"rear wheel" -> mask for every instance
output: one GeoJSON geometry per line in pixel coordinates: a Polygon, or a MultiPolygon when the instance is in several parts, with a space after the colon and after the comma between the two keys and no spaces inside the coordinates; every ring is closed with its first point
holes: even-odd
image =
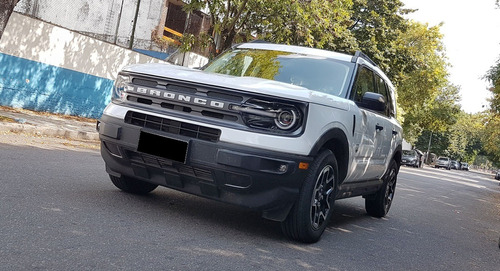
{"type": "Polygon", "coordinates": [[[132,178],[123,176],[119,177],[109,175],[112,182],[115,186],[123,191],[134,194],[146,194],[152,191],[158,187],[158,185],[153,184],[142,181],[132,178]]]}
{"type": "Polygon", "coordinates": [[[333,153],[329,150],[325,150],[318,155],[311,165],[309,173],[304,182],[298,198],[288,216],[281,224],[283,233],[288,237],[295,240],[307,243],[318,242],[327,225],[332,213],[335,196],[335,192],[338,175],[337,161],[333,153]]]}
{"type": "Polygon", "coordinates": [[[387,172],[384,176],[384,185],[375,195],[369,196],[365,198],[365,208],[368,214],[375,217],[384,217],[388,212],[391,206],[394,197],[397,179],[398,169],[397,164],[393,159],[390,164],[387,172]]]}

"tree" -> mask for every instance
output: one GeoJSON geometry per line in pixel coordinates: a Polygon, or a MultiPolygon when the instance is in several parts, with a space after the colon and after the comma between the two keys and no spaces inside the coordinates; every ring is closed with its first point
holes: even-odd
{"type": "Polygon", "coordinates": [[[415,141],[423,130],[429,130],[435,132],[441,132],[445,130],[448,122],[442,121],[447,113],[452,113],[452,110],[439,110],[439,103],[444,103],[449,98],[448,105],[456,104],[459,97],[457,87],[450,85],[447,78],[447,64],[442,43],[442,35],[440,32],[440,26],[428,27],[428,25],[410,21],[408,24],[406,31],[402,32],[395,43],[395,47],[399,55],[394,65],[399,67],[399,72],[394,72],[397,86],[398,102],[401,108],[400,113],[403,117],[403,127],[405,131],[405,139],[411,143],[415,141]],[[447,90],[448,94],[444,95],[447,90]]]}
{"type": "Polygon", "coordinates": [[[353,51],[356,47],[356,43],[348,28],[350,24],[350,0],[333,0],[329,1],[315,0],[284,0],[278,1],[256,0],[193,0],[188,4],[184,6],[184,10],[189,12],[207,7],[211,20],[209,35],[198,37],[191,35],[185,35],[184,41],[189,41],[184,45],[184,49],[188,50],[194,46],[208,46],[211,50],[212,57],[229,48],[234,43],[248,41],[257,38],[279,43],[298,45],[342,51],[353,51]]]}
{"type": "Polygon", "coordinates": [[[482,143],[487,156],[490,161],[498,167],[500,167],[500,114],[492,114],[491,112],[487,118],[486,117],[484,131],[482,139],[482,143]]]}
{"type": "Polygon", "coordinates": [[[408,20],[403,17],[403,15],[413,12],[413,10],[403,8],[404,5],[402,1],[398,0],[353,0],[353,23],[351,27],[351,31],[359,44],[359,48],[379,65],[393,82],[397,87],[399,84],[399,79],[398,75],[403,69],[400,65],[404,65],[406,60],[405,55],[401,54],[396,42],[402,33],[406,32],[408,28],[408,20]]]}
{"type": "Polygon", "coordinates": [[[249,33],[244,32],[246,23],[250,12],[247,5],[250,0],[191,0],[189,4],[184,5],[184,11],[189,12],[206,8],[208,9],[211,23],[209,31],[209,35],[205,35],[199,39],[187,33],[182,41],[185,50],[187,50],[193,46],[198,46],[202,44],[209,47],[211,51],[211,55],[214,56],[231,46],[236,39],[237,36],[241,35],[245,36],[249,33]]]}
{"type": "Polygon", "coordinates": [[[495,165],[500,167],[500,57],[496,62],[487,72],[484,79],[487,79],[491,85],[489,90],[492,92],[492,96],[489,101],[491,110],[488,115],[485,119],[484,124],[485,124],[483,141],[484,148],[488,157],[495,165]]]}
{"type": "Polygon", "coordinates": [[[483,116],[481,113],[475,114],[468,114],[462,111],[457,116],[457,122],[453,125],[449,131],[449,144],[448,149],[451,157],[456,160],[466,162],[470,162],[474,161],[476,157],[482,151],[481,136],[483,133],[484,128],[483,123],[483,116]]]}
{"type": "Polygon", "coordinates": [[[488,80],[491,85],[492,86],[488,89],[492,92],[492,97],[489,101],[491,110],[493,110],[496,114],[500,115],[500,57],[496,62],[496,64],[491,67],[487,72],[487,74],[483,77],[487,80],[488,80]]]}
{"type": "Polygon", "coordinates": [[[258,38],[278,43],[297,45],[344,52],[353,52],[358,48],[356,40],[351,32],[348,28],[352,23],[350,19],[351,15],[352,0],[333,0],[329,1],[317,0],[302,1],[292,0],[285,0],[281,1],[251,1],[250,6],[254,9],[258,9],[264,5],[267,11],[252,14],[252,21],[257,23],[251,27],[256,31],[258,38]]]}
{"type": "Polygon", "coordinates": [[[0,38],[2,37],[3,33],[3,32],[12,13],[14,8],[19,0],[0,0],[0,38]]]}
{"type": "Polygon", "coordinates": [[[431,143],[429,151],[430,153],[434,153],[438,156],[448,156],[449,154],[447,150],[449,145],[449,139],[446,133],[442,132],[437,132],[437,133],[429,131],[430,130],[425,130],[419,135],[418,140],[415,144],[415,148],[423,151],[427,151],[429,144],[429,140],[431,140],[431,143]]]}

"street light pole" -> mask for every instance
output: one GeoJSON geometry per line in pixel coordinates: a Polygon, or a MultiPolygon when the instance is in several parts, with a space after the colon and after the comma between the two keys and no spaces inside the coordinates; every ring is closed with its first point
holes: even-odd
{"type": "Polygon", "coordinates": [[[430,139],[429,137],[429,142],[427,152],[426,162],[428,165],[429,161],[430,150],[432,138],[433,133],[431,130],[430,139]]]}

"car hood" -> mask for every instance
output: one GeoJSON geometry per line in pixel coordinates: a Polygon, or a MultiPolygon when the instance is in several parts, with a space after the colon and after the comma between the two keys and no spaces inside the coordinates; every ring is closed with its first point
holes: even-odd
{"type": "Polygon", "coordinates": [[[336,96],[323,93],[298,86],[281,82],[265,79],[253,77],[241,77],[205,72],[201,70],[178,66],[169,64],[155,63],[139,64],[127,66],[123,70],[129,72],[183,81],[203,84],[213,86],[240,90],[257,94],[261,94],[279,97],[284,97],[294,100],[320,104],[346,110],[348,110],[349,105],[354,106],[353,102],[348,102],[344,99],[336,96]]]}

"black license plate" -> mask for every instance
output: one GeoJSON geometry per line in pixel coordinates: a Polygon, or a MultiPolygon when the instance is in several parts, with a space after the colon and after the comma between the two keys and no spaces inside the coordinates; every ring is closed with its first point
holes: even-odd
{"type": "Polygon", "coordinates": [[[152,155],[184,163],[186,162],[187,151],[188,147],[188,142],[186,142],[157,135],[141,131],[139,141],[138,147],[138,151],[141,152],[152,155]]]}

